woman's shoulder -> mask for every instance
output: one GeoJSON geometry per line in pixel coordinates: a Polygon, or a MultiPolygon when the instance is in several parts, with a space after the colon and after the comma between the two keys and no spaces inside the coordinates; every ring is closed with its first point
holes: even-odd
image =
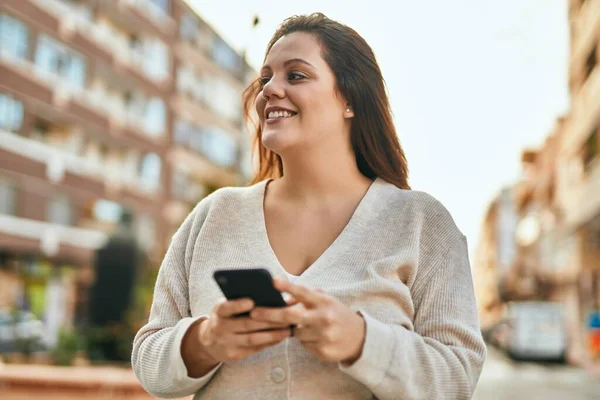
{"type": "Polygon", "coordinates": [[[224,212],[229,213],[233,212],[240,213],[245,211],[252,212],[251,208],[255,203],[255,201],[261,197],[265,181],[253,185],[244,187],[223,187],[216,190],[206,196],[198,202],[193,211],[199,214],[216,213],[224,212]]]}
{"type": "Polygon", "coordinates": [[[424,191],[401,189],[389,184],[386,208],[387,215],[385,217],[399,222],[404,226],[408,225],[419,229],[421,235],[432,236],[436,238],[451,241],[463,236],[448,208],[438,199],[431,194],[424,191]]]}

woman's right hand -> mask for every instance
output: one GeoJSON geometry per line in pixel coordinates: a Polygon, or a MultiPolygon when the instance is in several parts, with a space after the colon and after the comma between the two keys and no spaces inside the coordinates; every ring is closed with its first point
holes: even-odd
{"type": "Polygon", "coordinates": [[[291,336],[290,324],[277,324],[256,321],[246,316],[241,317],[236,315],[250,311],[255,307],[251,299],[227,300],[223,299],[215,305],[211,314],[208,318],[200,323],[199,330],[199,341],[203,351],[216,362],[233,361],[240,360],[271,346],[275,345],[291,336]]]}

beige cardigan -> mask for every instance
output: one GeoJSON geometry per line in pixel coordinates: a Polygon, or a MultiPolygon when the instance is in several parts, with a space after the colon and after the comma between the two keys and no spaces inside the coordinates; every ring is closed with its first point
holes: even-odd
{"type": "Polygon", "coordinates": [[[339,237],[297,280],[299,284],[322,289],[364,315],[367,328],[362,357],[349,367],[320,361],[307,352],[297,340],[292,338],[241,361],[223,363],[205,376],[197,379],[189,378],[180,353],[181,342],[186,331],[195,320],[210,313],[214,304],[222,295],[211,275],[215,269],[230,268],[265,267],[276,277],[287,277],[269,243],[264,223],[263,202],[267,180],[246,188],[227,188],[217,191],[200,202],[186,219],[173,238],[158,275],[149,321],[138,333],[134,341],[132,362],[135,373],[145,389],[157,397],[182,397],[196,393],[195,399],[296,399],[300,400],[321,399],[467,399],[471,397],[479,377],[487,351],[480,332],[466,242],[447,210],[436,200],[423,192],[402,190],[379,178],[372,184],[339,237]]]}

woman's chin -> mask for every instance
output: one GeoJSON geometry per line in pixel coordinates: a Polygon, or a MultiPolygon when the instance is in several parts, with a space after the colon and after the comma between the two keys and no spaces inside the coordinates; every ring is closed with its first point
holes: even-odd
{"type": "Polygon", "coordinates": [[[272,151],[278,153],[293,145],[290,140],[289,136],[284,134],[284,132],[280,131],[267,131],[263,133],[262,138],[262,142],[263,146],[272,151]]]}

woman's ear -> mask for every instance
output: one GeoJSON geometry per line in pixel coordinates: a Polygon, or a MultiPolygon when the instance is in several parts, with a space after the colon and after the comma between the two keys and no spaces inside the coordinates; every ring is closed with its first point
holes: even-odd
{"type": "Polygon", "coordinates": [[[354,117],[354,113],[351,106],[347,104],[345,109],[344,112],[344,118],[349,119],[354,117]]]}

